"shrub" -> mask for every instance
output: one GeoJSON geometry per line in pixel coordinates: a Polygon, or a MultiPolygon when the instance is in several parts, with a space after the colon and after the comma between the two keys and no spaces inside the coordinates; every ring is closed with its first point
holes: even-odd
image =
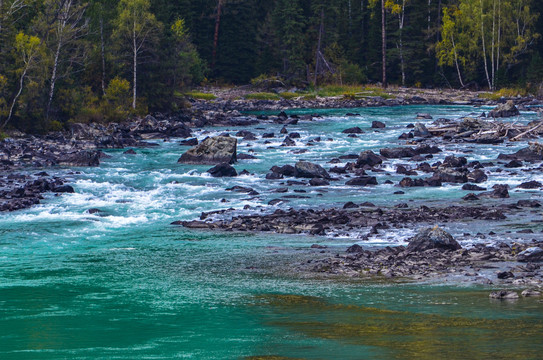
{"type": "Polygon", "coordinates": [[[299,97],[300,95],[296,93],[288,92],[282,92],[284,93],[280,93],[279,95],[281,98],[289,100],[292,99],[299,97]]]}

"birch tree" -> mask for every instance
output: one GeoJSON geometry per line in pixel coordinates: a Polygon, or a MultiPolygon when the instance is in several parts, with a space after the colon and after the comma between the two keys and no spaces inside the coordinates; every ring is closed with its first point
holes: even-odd
{"type": "Polygon", "coordinates": [[[46,118],[48,118],[55,93],[56,87],[58,80],[71,74],[76,67],[83,68],[86,57],[85,50],[85,45],[82,40],[88,34],[88,19],[85,18],[85,11],[87,7],[87,3],[76,0],[46,0],[45,3],[46,12],[44,21],[46,25],[52,24],[48,30],[47,38],[52,53],[51,72],[49,83],[49,88],[46,112],[46,118]]]}
{"type": "Polygon", "coordinates": [[[13,116],[19,98],[23,92],[25,81],[29,73],[43,54],[42,45],[41,41],[38,37],[27,35],[21,32],[16,36],[15,41],[14,48],[17,55],[17,61],[20,67],[18,68],[16,72],[18,76],[18,84],[16,92],[11,102],[7,115],[3,121],[1,122],[0,129],[4,129],[11,120],[13,116]]]}
{"type": "Polygon", "coordinates": [[[138,66],[141,62],[141,58],[144,53],[152,49],[158,42],[158,35],[162,27],[162,23],[158,22],[154,14],[150,12],[150,0],[120,0],[118,7],[118,16],[115,22],[115,28],[113,36],[122,49],[124,44],[128,44],[131,59],[132,69],[132,108],[136,110],[137,104],[137,92],[138,66]]]}

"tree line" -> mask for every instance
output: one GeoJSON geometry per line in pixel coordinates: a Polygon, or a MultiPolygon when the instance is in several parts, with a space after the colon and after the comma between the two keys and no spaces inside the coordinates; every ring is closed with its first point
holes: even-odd
{"type": "Polygon", "coordinates": [[[541,41],[543,1],[537,0],[179,0],[0,0],[0,130],[10,125],[24,130],[41,131],[60,129],[69,121],[102,121],[120,120],[132,114],[176,109],[183,106],[183,92],[190,87],[204,83],[244,84],[254,81],[276,79],[290,86],[305,87],[329,83],[340,84],[378,83],[383,86],[394,84],[402,86],[498,89],[507,86],[536,89],[543,81],[543,46],[541,41]]]}

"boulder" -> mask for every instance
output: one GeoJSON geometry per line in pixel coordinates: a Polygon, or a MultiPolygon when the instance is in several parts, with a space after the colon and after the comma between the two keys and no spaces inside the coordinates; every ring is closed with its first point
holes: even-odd
{"type": "Polygon", "coordinates": [[[425,137],[430,135],[430,133],[426,126],[425,125],[421,123],[417,123],[413,131],[414,136],[421,137],[425,137]]]}
{"type": "Polygon", "coordinates": [[[518,293],[513,291],[510,291],[503,290],[499,291],[493,292],[489,295],[490,298],[497,299],[518,299],[519,297],[518,293]]]}
{"type": "Polygon", "coordinates": [[[373,121],[371,127],[375,129],[379,129],[386,128],[386,124],[382,122],[378,121],[373,121]]]}
{"type": "Polygon", "coordinates": [[[207,171],[211,176],[216,177],[234,177],[238,175],[236,170],[230,164],[226,163],[221,163],[212,168],[207,171]]]}
{"type": "Polygon", "coordinates": [[[543,261],[543,249],[540,247],[531,247],[527,249],[518,254],[517,259],[522,262],[538,262],[543,261]]]}
{"type": "Polygon", "coordinates": [[[520,113],[516,106],[514,105],[513,101],[509,100],[505,104],[501,104],[499,105],[488,114],[489,117],[496,118],[502,118],[516,116],[520,115],[520,113]]]}
{"type": "Polygon", "coordinates": [[[467,171],[463,171],[450,168],[444,168],[435,172],[433,178],[439,179],[440,181],[450,183],[467,183],[468,181],[467,171]]]}
{"type": "Polygon", "coordinates": [[[458,250],[462,248],[458,242],[447,232],[436,226],[436,227],[421,230],[417,235],[409,240],[409,244],[407,247],[407,251],[412,252],[420,252],[432,249],[447,250],[458,250]]]}
{"type": "Polygon", "coordinates": [[[95,151],[81,151],[77,152],[68,154],[58,157],[58,164],[63,166],[84,167],[92,167],[100,165],[100,156],[99,152],[95,151]]]}
{"type": "Polygon", "coordinates": [[[518,188],[525,189],[538,189],[542,187],[543,185],[543,184],[538,181],[532,180],[534,181],[525,182],[519,185],[518,188]]]}
{"type": "Polygon", "coordinates": [[[322,178],[314,178],[310,180],[309,184],[312,186],[326,186],[330,185],[330,183],[324,179],[322,178]]]}
{"type": "Polygon", "coordinates": [[[419,154],[412,148],[408,147],[398,147],[396,148],[385,148],[380,150],[381,157],[382,156],[391,159],[405,158],[409,158],[419,154]]]}
{"type": "Polygon", "coordinates": [[[359,155],[357,162],[357,167],[362,167],[366,165],[373,167],[377,165],[381,165],[383,161],[381,157],[377,155],[372,151],[370,150],[366,150],[359,155]]]}
{"type": "Polygon", "coordinates": [[[190,139],[184,140],[180,142],[180,145],[185,146],[194,146],[198,145],[198,141],[197,138],[192,138],[190,139]]]}
{"type": "Polygon", "coordinates": [[[346,185],[351,186],[363,186],[374,185],[378,185],[376,177],[368,176],[362,176],[350,180],[346,182],[346,185]]]}
{"type": "Polygon", "coordinates": [[[297,177],[308,178],[319,178],[330,179],[329,173],[323,168],[320,165],[305,161],[300,161],[295,165],[296,175],[297,177]]]}
{"type": "Polygon", "coordinates": [[[198,145],[192,148],[182,155],[178,162],[186,164],[205,164],[214,165],[223,163],[232,164],[237,161],[237,138],[218,136],[216,137],[210,137],[205,139],[198,145]]]}
{"type": "Polygon", "coordinates": [[[359,127],[354,127],[342,131],[342,133],[347,134],[362,134],[365,132],[359,127]]]}
{"type": "Polygon", "coordinates": [[[468,181],[475,183],[480,183],[484,182],[488,180],[488,176],[482,170],[478,169],[469,173],[467,176],[468,181]]]}

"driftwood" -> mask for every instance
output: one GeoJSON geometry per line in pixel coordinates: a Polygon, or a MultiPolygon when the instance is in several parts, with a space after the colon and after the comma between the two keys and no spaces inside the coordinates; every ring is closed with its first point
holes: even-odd
{"type": "Polygon", "coordinates": [[[456,140],[462,140],[470,142],[500,142],[506,139],[513,141],[519,141],[524,139],[535,138],[543,133],[543,121],[533,122],[527,125],[518,124],[517,122],[486,121],[479,119],[466,118],[462,121],[455,124],[447,124],[443,126],[439,126],[428,128],[429,133],[435,136],[443,136],[447,134],[452,138],[456,140]]]}

